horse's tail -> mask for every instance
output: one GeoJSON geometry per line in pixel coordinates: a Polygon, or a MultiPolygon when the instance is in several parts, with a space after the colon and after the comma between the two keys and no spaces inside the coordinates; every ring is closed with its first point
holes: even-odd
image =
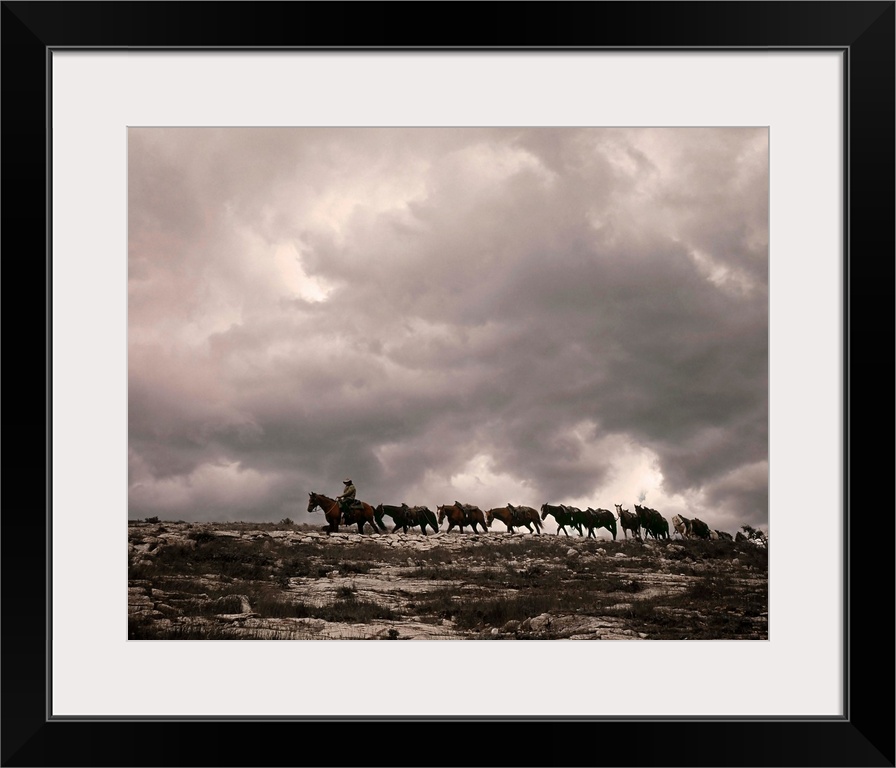
{"type": "Polygon", "coordinates": [[[382,505],[380,505],[376,508],[371,508],[373,512],[373,517],[375,525],[380,531],[387,531],[387,527],[383,521],[383,513],[382,505]]]}
{"type": "Polygon", "coordinates": [[[433,528],[434,532],[439,530],[439,525],[435,513],[428,509],[429,508],[425,508],[421,511],[428,524],[433,528]]]}

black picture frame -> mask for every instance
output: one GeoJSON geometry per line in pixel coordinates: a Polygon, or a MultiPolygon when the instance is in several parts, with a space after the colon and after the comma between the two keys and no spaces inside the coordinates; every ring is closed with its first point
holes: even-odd
{"type": "MultiPolygon", "coordinates": [[[[806,2],[346,3],[264,2],[2,2],[2,233],[6,320],[3,341],[6,418],[7,476],[2,535],[2,766],[492,765],[743,766],[894,766],[894,659],[891,646],[894,617],[894,518],[889,488],[880,493],[881,477],[892,477],[892,450],[881,450],[880,428],[892,435],[894,291],[894,2],[806,2]],[[844,254],[844,458],[845,668],[843,717],[727,718],[419,718],[304,721],[241,719],[54,719],[48,717],[49,534],[51,433],[50,232],[48,215],[51,52],[60,49],[182,48],[200,50],[295,48],[355,49],[554,50],[754,49],[843,51],[847,101],[844,110],[844,254]],[[43,436],[44,451],[18,449],[26,433],[43,436]],[[21,302],[30,290],[40,290],[41,302],[21,302]]],[[[666,685],[699,686],[701,675],[730,674],[733,686],[746,670],[668,670],[656,672],[666,685]]],[[[612,663],[612,650],[594,649],[604,663],[612,663]]]]}

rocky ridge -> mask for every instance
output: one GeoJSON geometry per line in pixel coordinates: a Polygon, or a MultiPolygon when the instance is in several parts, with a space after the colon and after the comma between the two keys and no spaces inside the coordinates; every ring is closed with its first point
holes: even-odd
{"type": "MultiPolygon", "coordinates": [[[[644,640],[667,636],[668,626],[679,627],[683,637],[706,622],[719,621],[712,599],[691,604],[681,599],[702,585],[723,584],[726,595],[739,589],[750,595],[767,595],[767,569],[757,565],[755,544],[730,545],[729,557],[717,557],[701,543],[688,541],[614,541],[549,534],[490,532],[393,533],[360,535],[355,531],[330,534],[288,526],[281,529],[269,526],[132,522],[129,526],[128,556],[129,560],[128,611],[132,637],[313,640],[354,639],[539,639],[644,640]],[[611,584],[602,594],[600,610],[551,610],[475,627],[460,626],[452,615],[427,614],[418,607],[449,591],[459,604],[494,601],[501,595],[525,596],[531,580],[533,596],[548,577],[558,590],[583,589],[591,574],[611,584]],[[276,605],[301,605],[308,613],[349,600],[351,605],[377,606],[388,616],[359,621],[309,615],[273,615],[267,607],[276,592],[276,605]],[[249,567],[260,552],[272,574],[250,579],[231,576],[213,558],[194,563],[211,541],[221,552],[221,563],[231,563],[228,546],[237,548],[242,566],[249,567]],[[300,550],[308,555],[308,562],[296,563],[290,573],[289,553],[300,550]],[[649,622],[640,616],[647,603],[651,606],[649,622]],[[506,576],[491,588],[493,574],[506,576]],[[182,558],[184,570],[176,572],[182,558]]],[[[732,639],[767,639],[767,598],[761,610],[742,610],[737,600],[728,599],[726,610],[738,622],[732,639]]]]}

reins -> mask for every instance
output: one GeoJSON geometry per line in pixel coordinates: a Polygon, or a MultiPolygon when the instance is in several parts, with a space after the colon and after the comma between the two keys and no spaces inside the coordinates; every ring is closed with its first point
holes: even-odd
{"type": "Polygon", "coordinates": [[[338,501],[334,500],[331,500],[327,497],[322,496],[318,494],[316,496],[317,500],[316,502],[316,506],[320,506],[324,513],[326,517],[333,508],[338,508],[338,501]],[[325,499],[331,502],[329,509],[325,510],[323,506],[320,502],[320,499],[325,499]]]}

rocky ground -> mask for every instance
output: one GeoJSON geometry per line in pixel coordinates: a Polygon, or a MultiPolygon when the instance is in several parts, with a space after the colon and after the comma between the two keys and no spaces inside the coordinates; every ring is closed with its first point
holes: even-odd
{"type": "Polygon", "coordinates": [[[331,535],[303,526],[284,524],[199,524],[131,521],[128,533],[129,582],[128,587],[129,638],[134,639],[395,639],[399,640],[522,639],[648,640],[653,639],[768,639],[767,550],[751,542],[668,540],[598,540],[566,535],[497,532],[361,534],[348,528],[331,535]]]}

